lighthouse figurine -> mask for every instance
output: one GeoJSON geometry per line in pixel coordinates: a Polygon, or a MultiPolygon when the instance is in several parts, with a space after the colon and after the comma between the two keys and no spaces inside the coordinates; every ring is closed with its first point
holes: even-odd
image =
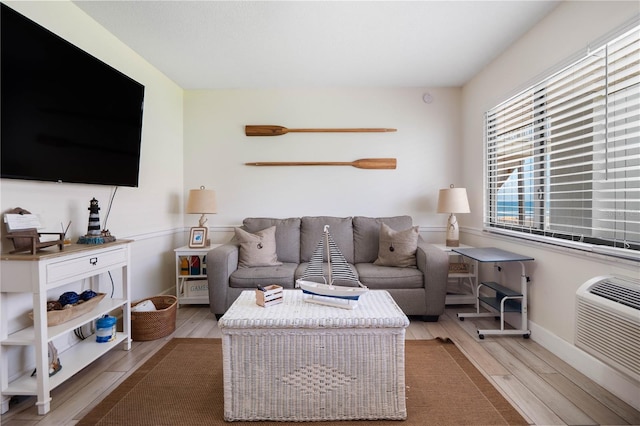
{"type": "Polygon", "coordinates": [[[115,241],[115,237],[112,236],[108,230],[101,231],[99,213],[100,208],[98,202],[94,197],[90,202],[89,210],[88,229],[87,234],[79,238],[78,244],[101,244],[108,242],[115,241]]]}

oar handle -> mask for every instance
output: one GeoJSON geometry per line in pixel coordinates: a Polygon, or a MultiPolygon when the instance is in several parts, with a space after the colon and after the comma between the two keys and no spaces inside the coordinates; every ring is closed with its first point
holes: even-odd
{"type": "Polygon", "coordinates": [[[350,166],[354,164],[351,162],[249,162],[244,165],[255,166],[345,166],[343,165],[350,166]]]}
{"type": "Polygon", "coordinates": [[[288,129],[288,133],[295,132],[304,132],[302,133],[310,132],[318,133],[329,132],[344,132],[348,133],[355,132],[359,133],[362,132],[394,132],[398,129],[390,128],[330,128],[326,129],[304,128],[301,129],[288,129]]]}

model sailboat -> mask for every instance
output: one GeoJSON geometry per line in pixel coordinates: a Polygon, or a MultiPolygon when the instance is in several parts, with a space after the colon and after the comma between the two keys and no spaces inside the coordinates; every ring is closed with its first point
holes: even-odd
{"type": "Polygon", "coordinates": [[[361,284],[337,246],[328,230],[329,226],[325,224],[323,237],[318,244],[302,277],[296,281],[296,285],[306,294],[311,297],[304,299],[308,302],[338,307],[346,309],[352,309],[356,307],[360,296],[368,291],[367,287],[361,284]],[[353,281],[358,286],[338,286],[333,284],[335,280],[353,281]],[[328,277],[323,273],[323,256],[327,249],[328,277]],[[309,278],[321,277],[325,283],[309,281],[309,278]]]}

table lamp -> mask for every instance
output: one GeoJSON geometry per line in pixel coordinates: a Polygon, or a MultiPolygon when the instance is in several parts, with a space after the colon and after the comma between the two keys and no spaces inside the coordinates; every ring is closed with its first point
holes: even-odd
{"type": "Polygon", "coordinates": [[[208,220],[205,215],[217,213],[217,206],[216,202],[215,191],[205,189],[205,187],[201,185],[200,189],[194,189],[190,190],[186,209],[186,213],[193,214],[201,214],[199,221],[199,227],[205,227],[208,220]]]}
{"type": "Polygon", "coordinates": [[[466,188],[454,188],[454,185],[450,185],[450,188],[446,189],[440,189],[439,194],[437,210],[438,213],[450,213],[448,220],[446,239],[446,247],[459,247],[459,228],[455,214],[456,213],[469,213],[470,211],[467,196],[466,188]]]}

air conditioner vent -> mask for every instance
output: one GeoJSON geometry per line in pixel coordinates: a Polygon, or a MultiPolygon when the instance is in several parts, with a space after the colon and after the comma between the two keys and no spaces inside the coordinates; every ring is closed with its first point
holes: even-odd
{"type": "Polygon", "coordinates": [[[615,277],[599,281],[590,288],[589,292],[593,294],[607,299],[624,305],[640,311],[640,290],[633,288],[633,283],[621,278],[615,277]]]}
{"type": "Polygon", "coordinates": [[[584,283],[576,292],[576,327],[575,342],[576,346],[596,357],[610,366],[627,375],[636,381],[640,382],[640,321],[640,280],[628,278],[609,276],[602,276],[593,278],[584,283]]]}

